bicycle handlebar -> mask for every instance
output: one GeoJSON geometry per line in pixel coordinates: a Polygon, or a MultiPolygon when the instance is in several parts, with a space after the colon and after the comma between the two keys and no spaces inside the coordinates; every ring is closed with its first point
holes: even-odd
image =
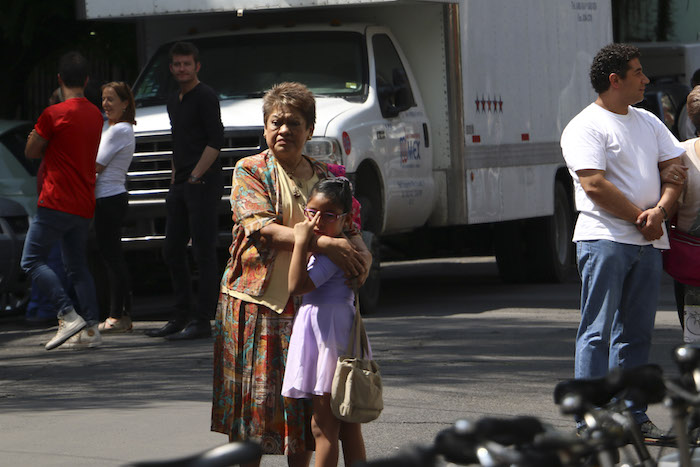
{"type": "Polygon", "coordinates": [[[245,442],[235,442],[213,448],[198,454],[182,458],[167,460],[137,462],[129,465],[131,467],[222,467],[254,462],[262,456],[262,448],[256,443],[247,441],[245,442]]]}
{"type": "Polygon", "coordinates": [[[642,405],[661,402],[665,396],[666,390],[661,367],[653,363],[630,369],[616,368],[603,378],[589,379],[577,379],[562,381],[556,385],[554,393],[554,400],[556,404],[562,406],[562,412],[570,414],[582,415],[590,406],[602,407],[615,398],[632,400],[637,404],[642,405]]]}

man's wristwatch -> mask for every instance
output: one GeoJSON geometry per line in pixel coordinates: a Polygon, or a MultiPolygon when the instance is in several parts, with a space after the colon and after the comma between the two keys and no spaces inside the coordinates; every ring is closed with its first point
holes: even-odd
{"type": "Polygon", "coordinates": [[[668,220],[668,216],[667,212],[665,208],[659,204],[659,205],[655,206],[662,212],[664,221],[668,220]]]}
{"type": "Polygon", "coordinates": [[[190,183],[198,183],[202,182],[200,177],[197,177],[193,175],[190,175],[189,180],[190,183]]]}

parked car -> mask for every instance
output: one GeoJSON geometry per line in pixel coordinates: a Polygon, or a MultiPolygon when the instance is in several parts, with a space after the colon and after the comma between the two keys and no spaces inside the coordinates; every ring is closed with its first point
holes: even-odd
{"type": "Polygon", "coordinates": [[[681,112],[685,110],[685,105],[686,98],[690,90],[689,86],[679,82],[670,80],[658,80],[653,82],[646,87],[644,100],[635,106],[648,110],[655,114],[668,128],[678,139],[678,118],[681,112]]]}
{"type": "Polygon", "coordinates": [[[27,136],[33,127],[32,122],[0,120],[0,312],[22,310],[29,298],[30,281],[21,270],[19,265],[25,237],[29,226],[29,217],[35,212],[37,199],[36,178],[39,161],[29,160],[24,157],[24,149],[27,136]]]}

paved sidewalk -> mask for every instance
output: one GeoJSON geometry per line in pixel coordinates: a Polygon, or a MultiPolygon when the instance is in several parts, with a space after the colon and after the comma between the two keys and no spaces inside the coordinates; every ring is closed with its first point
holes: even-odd
{"type": "Polygon", "coordinates": [[[27,466],[114,466],[137,460],[174,457],[194,453],[226,442],[226,436],[210,432],[212,339],[173,343],[160,339],[153,339],[142,334],[145,329],[161,326],[163,322],[137,322],[133,333],[103,335],[104,343],[99,349],[76,351],[60,348],[47,352],[42,346],[55,332],[56,327],[45,330],[28,329],[5,323],[0,332],[0,465],[27,466]]]}
{"type": "MultiPolygon", "coordinates": [[[[477,419],[483,416],[535,415],[560,430],[573,430],[573,421],[560,415],[551,398],[556,382],[572,377],[573,341],[578,321],[578,284],[504,286],[492,273],[487,274],[453,261],[423,265],[418,274],[411,265],[384,268],[386,279],[381,312],[364,318],[376,357],[379,361],[385,386],[385,409],[379,420],[363,426],[369,459],[384,458],[412,444],[429,444],[438,432],[460,418],[477,419]]],[[[210,432],[212,339],[176,342],[144,336],[143,331],[163,325],[163,297],[148,299],[139,298],[134,333],[104,335],[104,346],[93,350],[73,351],[60,348],[46,352],[43,346],[57,328],[33,329],[23,326],[19,320],[0,316],[0,466],[119,466],[138,460],[165,459],[192,454],[227,442],[226,436],[210,432]]],[[[681,338],[669,284],[665,282],[655,333],[652,360],[674,374],[669,351],[681,338]]],[[[648,413],[662,429],[671,424],[666,409],[656,404],[648,413]]],[[[283,456],[265,456],[263,467],[280,467],[287,464],[283,456]]]]}

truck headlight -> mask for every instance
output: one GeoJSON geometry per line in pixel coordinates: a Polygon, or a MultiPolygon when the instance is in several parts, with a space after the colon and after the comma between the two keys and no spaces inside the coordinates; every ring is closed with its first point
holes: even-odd
{"type": "Polygon", "coordinates": [[[338,164],[342,164],[342,157],[339,144],[335,139],[323,137],[313,138],[305,144],[305,154],[313,158],[327,163],[338,164]]]}

